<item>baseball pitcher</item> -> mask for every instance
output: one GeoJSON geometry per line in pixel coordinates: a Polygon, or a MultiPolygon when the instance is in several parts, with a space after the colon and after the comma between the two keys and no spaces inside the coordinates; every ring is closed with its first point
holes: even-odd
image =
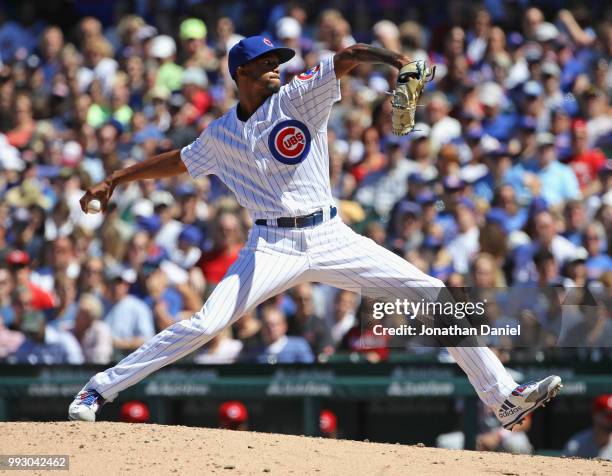
{"type": "MultiPolygon", "coordinates": [[[[114,400],[118,393],[163,367],[194,351],[261,302],[303,282],[314,281],[367,294],[370,289],[384,290],[394,298],[415,298],[414,290],[433,301],[443,282],[425,274],[399,256],[354,232],[342,222],[334,205],[330,187],[328,159],[327,124],[332,105],[340,99],[340,79],[361,63],[385,63],[400,70],[393,98],[393,133],[404,134],[413,129],[415,107],[425,82],[432,78],[435,71],[424,62],[412,62],[403,55],[359,43],[322,59],[319,64],[281,87],[279,65],[294,57],[294,50],[275,46],[267,37],[253,36],[242,40],[229,51],[229,71],[237,85],[239,103],[207,128],[194,142],[182,149],[161,154],[124,169],[115,171],[101,183],[89,189],[80,201],[84,212],[92,200],[98,200],[105,211],[115,187],[132,181],[170,177],[187,172],[194,178],[213,173],[232,190],[240,204],[250,212],[254,222],[245,247],[199,312],[165,329],[115,366],[95,375],[76,396],[69,408],[69,419],[92,421],[103,404],[114,400]]],[[[504,427],[511,428],[558,393],[562,380],[556,376],[519,386],[508,373],[494,353],[486,347],[457,347],[449,347],[449,352],[465,372],[482,401],[494,410],[504,427]]]]}

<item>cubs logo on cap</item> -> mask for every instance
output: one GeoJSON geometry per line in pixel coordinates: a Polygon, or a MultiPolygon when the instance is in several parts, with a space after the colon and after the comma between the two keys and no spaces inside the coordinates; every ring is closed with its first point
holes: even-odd
{"type": "Polygon", "coordinates": [[[231,77],[235,79],[238,67],[242,66],[255,59],[265,54],[275,52],[278,56],[280,63],[284,63],[290,60],[295,55],[295,51],[289,48],[275,46],[269,38],[262,36],[252,36],[241,40],[230,49],[228,56],[228,66],[231,77]]]}
{"type": "Polygon", "coordinates": [[[304,72],[297,75],[296,77],[300,80],[305,81],[310,79],[319,71],[320,67],[319,65],[318,65],[311,68],[304,72]]]}
{"type": "Polygon", "coordinates": [[[274,158],[282,163],[289,165],[295,165],[302,161],[307,155],[310,149],[311,139],[310,133],[306,125],[299,121],[295,120],[285,120],[277,124],[272,130],[269,136],[268,145],[271,152],[274,158]]]}

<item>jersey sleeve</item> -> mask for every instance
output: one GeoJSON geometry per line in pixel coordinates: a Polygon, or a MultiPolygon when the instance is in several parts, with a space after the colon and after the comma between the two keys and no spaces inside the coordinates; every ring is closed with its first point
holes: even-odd
{"type": "Polygon", "coordinates": [[[214,174],[216,170],[216,158],[212,149],[212,140],[210,131],[207,128],[196,140],[181,149],[180,155],[191,177],[196,178],[207,175],[214,174]]]}
{"type": "Polygon", "coordinates": [[[336,78],[333,55],[329,55],[321,60],[318,65],[296,76],[284,87],[286,100],[293,106],[304,120],[317,128],[324,126],[327,122],[332,105],[341,98],[340,87],[340,81],[336,78]]]}

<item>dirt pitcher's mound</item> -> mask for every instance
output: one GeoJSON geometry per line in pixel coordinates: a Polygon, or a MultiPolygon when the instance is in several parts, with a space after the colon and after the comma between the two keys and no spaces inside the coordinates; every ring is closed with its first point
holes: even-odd
{"type": "MultiPolygon", "coordinates": [[[[421,447],[349,441],[247,432],[240,432],[176,426],[142,425],[102,422],[96,423],[65,422],[29,423],[0,423],[1,454],[40,455],[69,455],[70,474],[97,475],[205,475],[209,474],[236,475],[255,474],[290,475],[421,475],[444,474],[555,475],[568,474],[575,475],[612,474],[612,462],[542,457],[515,456],[506,454],[443,450],[421,447]]],[[[36,471],[28,474],[49,475],[49,471],[36,471]]]]}

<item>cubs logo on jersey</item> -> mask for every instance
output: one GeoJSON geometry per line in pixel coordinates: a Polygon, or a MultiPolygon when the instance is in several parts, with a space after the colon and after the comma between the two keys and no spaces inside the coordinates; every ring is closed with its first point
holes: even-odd
{"type": "Polygon", "coordinates": [[[302,161],[309,153],[311,142],[311,135],[306,125],[299,121],[295,120],[285,120],[277,124],[272,130],[269,136],[268,143],[270,151],[275,159],[282,163],[289,165],[295,165],[302,161]]]}
{"type": "Polygon", "coordinates": [[[297,75],[296,77],[300,80],[305,81],[310,79],[315,76],[315,74],[319,71],[320,67],[319,65],[318,65],[311,68],[304,72],[297,75]]]}

